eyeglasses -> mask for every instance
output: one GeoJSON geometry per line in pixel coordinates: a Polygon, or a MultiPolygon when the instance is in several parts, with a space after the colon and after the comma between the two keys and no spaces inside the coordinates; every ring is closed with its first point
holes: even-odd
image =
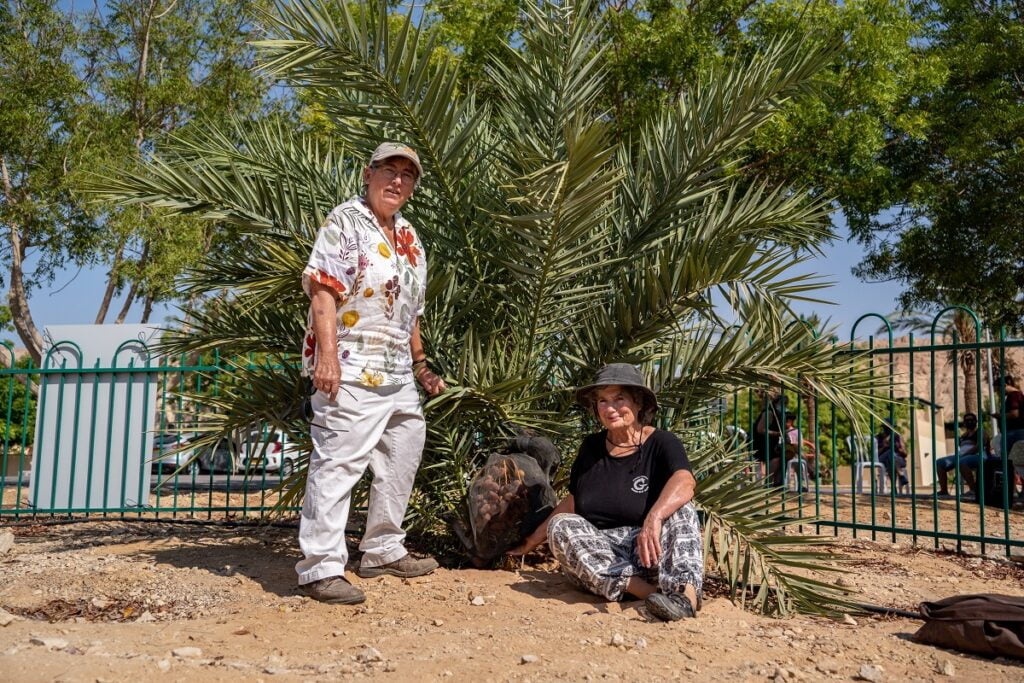
{"type": "Polygon", "coordinates": [[[381,172],[385,179],[390,182],[396,177],[400,177],[403,184],[414,184],[417,180],[417,176],[415,173],[408,171],[402,171],[400,172],[389,166],[373,166],[373,168],[381,172]]]}

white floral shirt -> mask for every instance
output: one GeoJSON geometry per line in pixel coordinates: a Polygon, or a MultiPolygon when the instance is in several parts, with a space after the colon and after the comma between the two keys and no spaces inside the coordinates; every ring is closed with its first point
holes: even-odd
{"type": "MultiPolygon", "coordinates": [[[[410,339],[417,318],[423,314],[427,271],[424,249],[410,223],[396,213],[395,220],[396,246],[392,248],[379,224],[361,197],[349,200],[334,209],[321,227],[302,277],[303,290],[310,296],[310,282],[314,280],[333,289],[338,297],[337,322],[338,354],[343,382],[357,382],[367,386],[411,383],[413,379],[410,339]]],[[[302,352],[302,373],[310,377],[316,364],[317,347],[310,308],[302,352]]]]}

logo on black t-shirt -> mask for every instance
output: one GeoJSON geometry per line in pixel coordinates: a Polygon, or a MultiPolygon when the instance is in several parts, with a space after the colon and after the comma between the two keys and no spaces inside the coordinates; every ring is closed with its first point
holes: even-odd
{"type": "Polygon", "coordinates": [[[634,478],[632,485],[631,490],[638,494],[647,492],[649,488],[649,481],[647,476],[642,475],[634,478]]]}

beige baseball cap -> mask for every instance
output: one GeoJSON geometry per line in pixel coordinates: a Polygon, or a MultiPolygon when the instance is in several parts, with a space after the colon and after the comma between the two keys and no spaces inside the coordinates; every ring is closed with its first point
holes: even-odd
{"type": "Polygon", "coordinates": [[[401,157],[409,160],[414,164],[421,179],[423,175],[423,170],[418,155],[415,150],[407,145],[396,142],[384,142],[375,149],[370,159],[370,166],[391,157],[401,157]]]}

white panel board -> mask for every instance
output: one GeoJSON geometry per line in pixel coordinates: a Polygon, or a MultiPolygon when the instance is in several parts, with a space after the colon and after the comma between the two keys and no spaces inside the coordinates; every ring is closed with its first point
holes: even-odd
{"type": "Polygon", "coordinates": [[[29,504],[39,510],[118,509],[145,506],[149,496],[152,447],[158,377],[156,373],[115,371],[115,369],[154,367],[160,363],[156,354],[146,348],[154,344],[160,328],[153,325],[68,325],[45,328],[44,368],[68,370],[42,376],[37,412],[34,456],[29,487],[29,504]]]}

